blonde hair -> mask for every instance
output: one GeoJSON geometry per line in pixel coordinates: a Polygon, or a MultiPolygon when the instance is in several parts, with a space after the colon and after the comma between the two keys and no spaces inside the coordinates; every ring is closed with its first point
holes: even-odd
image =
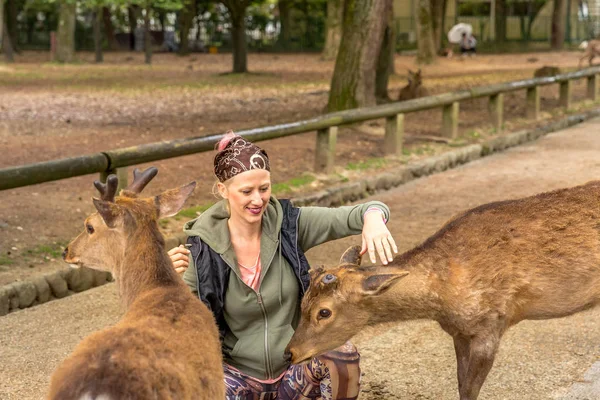
{"type": "MultiPolygon", "coordinates": [[[[213,185],[211,192],[217,199],[221,200],[225,200],[225,207],[229,215],[231,215],[231,212],[228,200],[223,197],[220,192],[218,188],[218,184],[221,183],[217,180],[216,180],[213,185]]],[[[229,180],[226,181],[222,183],[222,184],[226,186],[228,185],[229,180]]]]}

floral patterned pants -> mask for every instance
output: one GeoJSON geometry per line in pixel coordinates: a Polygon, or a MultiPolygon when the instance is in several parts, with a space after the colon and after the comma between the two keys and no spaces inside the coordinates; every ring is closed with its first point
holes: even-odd
{"type": "Polygon", "coordinates": [[[226,400],[353,400],[357,399],[360,389],[360,370],[359,363],[360,357],[355,346],[348,342],[346,344],[334,350],[314,358],[310,362],[299,364],[292,364],[281,379],[274,383],[268,384],[259,382],[244,374],[224,364],[226,391],[226,400]]]}

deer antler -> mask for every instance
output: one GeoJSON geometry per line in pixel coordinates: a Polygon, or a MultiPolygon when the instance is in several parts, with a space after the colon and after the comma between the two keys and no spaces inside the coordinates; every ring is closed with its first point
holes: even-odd
{"type": "Polygon", "coordinates": [[[151,180],[155,177],[159,170],[155,167],[150,167],[144,171],[140,171],[137,167],[134,171],[134,179],[132,183],[128,186],[126,190],[139,194],[151,180]]]}
{"type": "Polygon", "coordinates": [[[107,183],[103,183],[98,180],[94,181],[94,185],[101,194],[101,199],[105,201],[112,202],[116,201],[114,199],[118,185],[118,176],[112,174],[107,177],[106,182],[107,183]]]}

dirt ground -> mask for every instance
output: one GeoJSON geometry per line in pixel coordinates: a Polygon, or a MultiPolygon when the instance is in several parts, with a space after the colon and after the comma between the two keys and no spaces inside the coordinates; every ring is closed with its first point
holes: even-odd
{"type": "MultiPolygon", "coordinates": [[[[15,65],[0,64],[0,168],[86,154],[144,143],[221,133],[227,130],[257,127],[300,120],[319,115],[326,105],[333,63],[321,61],[317,54],[252,54],[249,58],[250,75],[225,74],[231,66],[231,55],[194,55],[184,58],[166,54],[155,55],[152,66],[143,65],[143,55],[124,53],[106,54],[103,66],[91,63],[93,54],[80,54],[80,63],[69,65],[50,64],[47,53],[25,53],[17,56],[15,65]]],[[[346,179],[357,173],[367,173],[444,151],[449,146],[462,146],[496,135],[489,124],[486,98],[461,103],[460,139],[448,145],[429,140],[438,133],[441,123],[441,110],[431,110],[406,116],[406,148],[403,157],[383,158],[383,120],[342,129],[338,137],[335,174],[327,177],[305,176],[314,164],[314,133],[309,133],[261,143],[270,155],[274,182],[281,184],[278,195],[287,196],[299,191],[305,192],[346,179]]],[[[0,192],[0,285],[64,267],[59,255],[65,244],[81,229],[84,218],[92,209],[90,199],[94,194],[92,182],[98,176],[86,176],[0,192]]],[[[534,69],[544,65],[555,65],[564,70],[575,69],[580,54],[575,52],[487,55],[464,59],[440,59],[435,65],[423,67],[425,88],[432,94],[482,85],[531,77],[534,69]]],[[[147,190],[154,193],[196,179],[200,184],[187,206],[207,205],[213,202],[212,152],[151,163],[159,168],[159,175],[147,190]]],[[[558,87],[541,88],[542,121],[525,121],[525,92],[505,94],[505,132],[546,123],[563,115],[558,108],[558,87]]],[[[404,84],[407,68],[416,69],[413,57],[398,56],[395,61],[396,74],[390,79],[390,95],[393,99],[404,84]]],[[[185,218],[181,216],[161,224],[166,234],[180,229],[185,218]]],[[[585,81],[574,84],[574,101],[583,100],[585,92],[585,81]]],[[[590,108],[592,104],[579,102],[577,108],[590,108]]]]}

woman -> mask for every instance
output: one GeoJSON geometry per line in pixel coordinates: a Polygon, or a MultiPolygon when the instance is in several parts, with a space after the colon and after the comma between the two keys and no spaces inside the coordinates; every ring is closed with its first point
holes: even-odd
{"type": "Polygon", "coordinates": [[[229,132],[218,145],[219,151],[214,160],[214,172],[218,179],[217,190],[223,199],[194,220],[187,223],[184,229],[188,236],[187,245],[172,249],[169,253],[177,272],[184,272],[183,278],[192,290],[212,311],[219,327],[223,353],[227,399],[352,399],[358,397],[360,374],[358,353],[350,343],[301,365],[290,365],[284,356],[284,350],[299,322],[301,298],[309,284],[309,266],[303,252],[321,243],[362,232],[362,253],[367,252],[374,263],[378,254],[383,264],[390,262],[397,248],[385,222],[389,216],[389,208],[381,202],[374,202],[334,209],[318,207],[295,208],[287,200],[278,200],[271,195],[270,165],[266,152],[250,142],[229,132]]]}

